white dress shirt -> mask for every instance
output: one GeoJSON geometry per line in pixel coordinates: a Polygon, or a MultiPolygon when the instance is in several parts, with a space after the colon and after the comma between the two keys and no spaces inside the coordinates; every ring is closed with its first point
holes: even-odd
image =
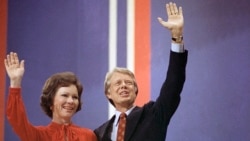
{"type": "MultiPolygon", "coordinates": [[[[118,128],[118,123],[119,117],[121,113],[122,112],[116,111],[115,112],[115,119],[113,125],[113,129],[111,133],[111,139],[112,141],[116,141],[118,128]]],[[[128,116],[135,107],[134,105],[133,107],[129,109],[129,110],[125,112],[127,116],[128,116]]]]}

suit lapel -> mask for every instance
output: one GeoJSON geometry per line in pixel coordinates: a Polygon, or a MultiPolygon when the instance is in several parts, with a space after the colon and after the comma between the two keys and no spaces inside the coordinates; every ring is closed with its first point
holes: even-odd
{"type": "Polygon", "coordinates": [[[130,139],[131,137],[134,132],[135,128],[136,130],[136,126],[137,126],[142,113],[142,109],[141,108],[136,106],[131,112],[127,118],[127,121],[125,133],[125,141],[131,140],[130,139]]]}
{"type": "Polygon", "coordinates": [[[102,141],[111,141],[111,134],[113,126],[113,123],[115,119],[115,116],[113,116],[109,121],[106,126],[107,127],[103,127],[105,128],[104,133],[102,139],[102,141]]]}

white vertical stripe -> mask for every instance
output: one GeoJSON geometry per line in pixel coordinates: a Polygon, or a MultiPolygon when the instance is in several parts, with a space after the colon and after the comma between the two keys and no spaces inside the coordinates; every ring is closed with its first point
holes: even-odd
{"type": "MultiPolygon", "coordinates": [[[[109,71],[110,71],[115,67],[117,66],[117,0],[109,0],[109,71]]],[[[108,116],[109,116],[108,118],[112,117],[115,111],[114,107],[109,103],[109,107],[108,116]]]]}
{"type": "Polygon", "coordinates": [[[134,21],[135,15],[135,0],[127,0],[127,68],[130,70],[134,72],[135,52],[134,54],[135,46],[135,19],[134,21]]]}
{"type": "MultiPolygon", "coordinates": [[[[118,11],[117,4],[117,0],[109,0],[109,71],[110,71],[115,67],[117,66],[117,9],[118,11]]],[[[134,62],[135,54],[134,56],[135,44],[135,37],[134,39],[135,33],[134,34],[135,27],[135,23],[134,18],[135,14],[135,1],[133,0],[127,0],[127,36],[126,34],[127,42],[127,68],[132,71],[134,72],[134,62]]],[[[110,104],[109,105],[109,117],[110,119],[113,115],[115,111],[114,107],[110,104]]]]}

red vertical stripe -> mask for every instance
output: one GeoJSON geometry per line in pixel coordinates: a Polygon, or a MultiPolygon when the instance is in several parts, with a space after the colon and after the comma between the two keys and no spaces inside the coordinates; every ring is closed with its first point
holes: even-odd
{"type": "Polygon", "coordinates": [[[7,29],[7,0],[0,0],[0,79],[1,77],[0,82],[0,140],[4,141],[4,115],[5,117],[4,110],[4,103],[5,83],[5,70],[3,61],[5,57],[6,51],[7,39],[6,41],[7,29]]]}
{"type": "Polygon", "coordinates": [[[135,73],[137,81],[139,88],[139,93],[138,95],[135,103],[141,107],[144,103],[149,101],[150,97],[150,0],[135,0],[135,73]]]}

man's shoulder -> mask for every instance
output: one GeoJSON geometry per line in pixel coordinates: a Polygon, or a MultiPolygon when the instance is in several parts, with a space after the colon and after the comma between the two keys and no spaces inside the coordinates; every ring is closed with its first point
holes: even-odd
{"type": "Polygon", "coordinates": [[[112,118],[105,122],[93,131],[97,132],[101,132],[105,130],[108,126],[111,126],[114,121],[115,117],[115,114],[112,118]]]}
{"type": "Polygon", "coordinates": [[[97,128],[94,130],[99,130],[104,129],[109,125],[110,121],[109,119],[108,121],[107,121],[101,125],[97,128]]]}

